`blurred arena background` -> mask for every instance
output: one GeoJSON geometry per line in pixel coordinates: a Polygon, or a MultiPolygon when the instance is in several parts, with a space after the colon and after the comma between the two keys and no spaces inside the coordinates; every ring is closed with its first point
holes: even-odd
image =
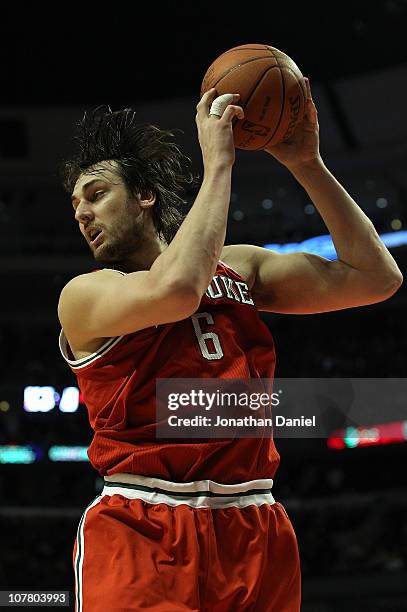
{"type": "MultiPolygon", "coordinates": [[[[116,108],[126,105],[135,106],[141,120],[184,131],[177,138],[200,172],[201,165],[194,118],[201,79],[209,64],[223,51],[240,43],[265,42],[286,51],[309,77],[320,117],[322,154],[326,162],[372,220],[380,234],[388,234],[393,255],[406,276],[407,245],[407,51],[404,43],[407,21],[406,0],[381,0],[374,2],[333,2],[318,10],[312,2],[285,8],[261,1],[249,11],[242,5],[172,2],[159,2],[150,7],[90,9],[57,6],[2,10],[0,132],[0,589],[73,589],[71,554],[77,524],[86,505],[101,488],[102,482],[85,458],[91,432],[75,380],[59,354],[56,306],[60,290],[71,277],[95,267],[75,223],[68,197],[59,185],[56,169],[62,158],[69,154],[73,126],[85,110],[106,102],[116,108]]],[[[282,460],[275,487],[275,497],[285,503],[297,533],[302,559],[304,612],[399,612],[407,610],[407,495],[406,491],[407,415],[398,442],[386,443],[379,435],[369,443],[346,439],[334,449],[326,440],[278,440],[282,460]]],[[[374,306],[314,316],[268,315],[264,318],[275,336],[279,377],[405,377],[407,284],[392,299],[374,306]]],[[[326,234],[326,229],[309,200],[286,170],[264,153],[237,152],[227,243],[293,244],[326,234]]],[[[316,240],[312,248],[321,249],[322,240],[316,240]]]]}

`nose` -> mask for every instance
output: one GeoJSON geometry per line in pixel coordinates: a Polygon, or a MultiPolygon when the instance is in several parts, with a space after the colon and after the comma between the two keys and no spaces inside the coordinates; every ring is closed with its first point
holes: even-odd
{"type": "Polygon", "coordinates": [[[76,209],[75,214],[75,220],[79,222],[80,223],[85,223],[90,221],[94,216],[90,206],[88,202],[81,200],[76,209]]]}

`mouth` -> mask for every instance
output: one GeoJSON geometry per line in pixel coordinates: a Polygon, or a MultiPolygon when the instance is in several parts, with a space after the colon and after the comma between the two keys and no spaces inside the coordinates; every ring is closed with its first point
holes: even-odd
{"type": "Polygon", "coordinates": [[[90,236],[89,236],[91,240],[90,239],[90,244],[92,247],[97,246],[100,244],[103,238],[103,234],[102,230],[96,230],[92,232],[91,232],[90,236]]]}

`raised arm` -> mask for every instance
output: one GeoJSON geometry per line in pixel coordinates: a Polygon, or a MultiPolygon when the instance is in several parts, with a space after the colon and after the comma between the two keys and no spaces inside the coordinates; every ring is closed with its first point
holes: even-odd
{"type": "Polygon", "coordinates": [[[315,255],[303,253],[279,254],[256,247],[245,246],[227,247],[223,256],[235,267],[240,266],[251,283],[258,307],[264,310],[300,314],[336,310],[383,301],[393,295],[402,282],[402,275],[395,261],[379,237],[372,223],[356,203],[325,166],[319,152],[319,129],[316,109],[312,99],[308,80],[306,80],[308,98],[305,118],[290,141],[278,145],[266,151],[288,168],[305,190],[322,217],[330,233],[338,255],[338,261],[331,261],[315,255]]]}

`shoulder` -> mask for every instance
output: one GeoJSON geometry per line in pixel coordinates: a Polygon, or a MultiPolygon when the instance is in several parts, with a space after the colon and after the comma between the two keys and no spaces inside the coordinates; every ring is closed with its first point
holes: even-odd
{"type": "Polygon", "coordinates": [[[63,288],[59,296],[58,309],[58,315],[62,326],[67,325],[74,313],[76,321],[78,316],[85,310],[89,308],[94,301],[102,297],[106,291],[111,291],[120,288],[119,283],[127,276],[115,270],[107,269],[103,269],[79,275],[71,279],[63,288]]]}
{"type": "Polygon", "coordinates": [[[122,274],[115,270],[103,269],[79,275],[71,279],[63,288],[60,295],[60,300],[65,301],[72,296],[78,297],[80,295],[88,293],[93,291],[93,289],[99,286],[105,286],[105,283],[115,282],[123,278],[122,274]]]}
{"type": "Polygon", "coordinates": [[[101,269],[99,270],[94,270],[90,272],[84,273],[72,278],[62,289],[62,293],[72,289],[83,288],[95,285],[104,284],[105,282],[116,281],[128,275],[126,273],[112,269],[101,269]]]}

